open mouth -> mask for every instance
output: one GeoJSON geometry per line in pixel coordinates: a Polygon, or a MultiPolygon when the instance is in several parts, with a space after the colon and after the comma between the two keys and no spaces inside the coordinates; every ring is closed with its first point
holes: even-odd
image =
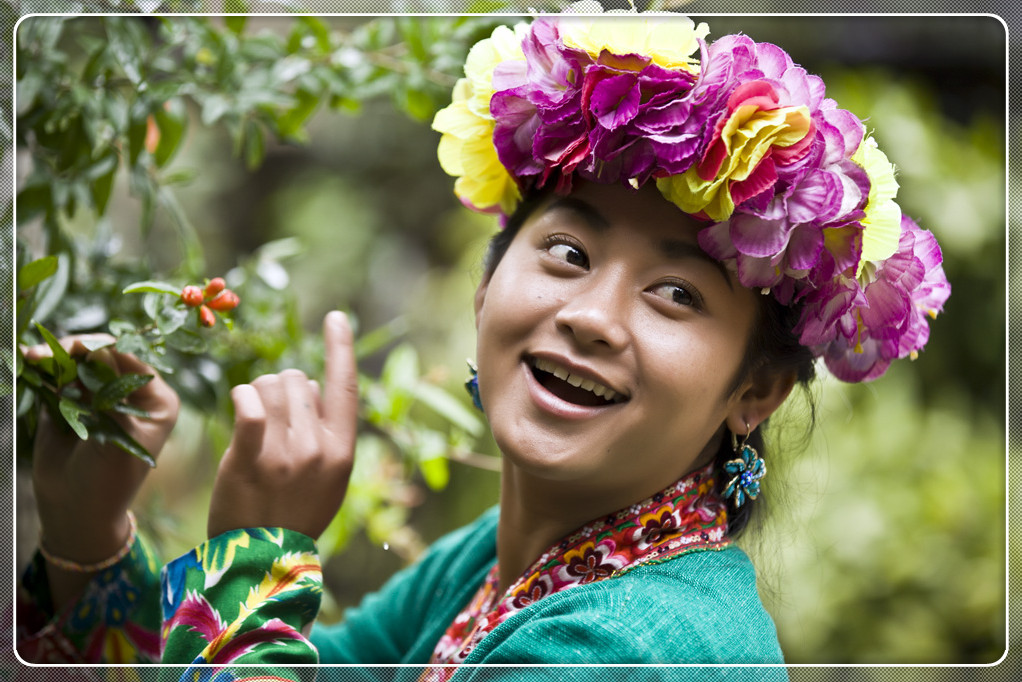
{"type": "Polygon", "coordinates": [[[531,370],[538,383],[548,391],[562,400],[577,405],[592,407],[608,406],[625,402],[627,397],[597,382],[571,374],[567,369],[551,361],[539,358],[530,359],[531,370]]]}

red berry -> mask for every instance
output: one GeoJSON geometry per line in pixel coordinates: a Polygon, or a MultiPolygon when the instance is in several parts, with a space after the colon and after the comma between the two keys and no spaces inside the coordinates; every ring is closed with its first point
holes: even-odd
{"type": "Polygon", "coordinates": [[[216,277],[209,281],[205,288],[205,296],[207,299],[211,299],[221,292],[225,288],[226,284],[224,279],[220,277],[216,277]]]}
{"type": "Polygon", "coordinates": [[[181,300],[187,307],[196,307],[202,304],[203,300],[203,295],[202,291],[198,286],[188,285],[183,288],[181,295],[181,300]]]}
{"type": "Polygon", "coordinates": [[[199,320],[201,325],[205,327],[211,327],[215,325],[216,321],[216,317],[210,308],[203,304],[199,309],[199,320]]]}
{"type": "Polygon", "coordinates": [[[240,300],[238,296],[234,292],[229,289],[225,289],[213,299],[208,301],[207,305],[214,310],[224,312],[232,310],[239,304],[240,300]]]}

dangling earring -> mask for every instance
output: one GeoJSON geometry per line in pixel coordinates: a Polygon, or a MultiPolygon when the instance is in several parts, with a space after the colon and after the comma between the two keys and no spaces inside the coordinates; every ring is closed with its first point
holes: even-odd
{"type": "Polygon", "coordinates": [[[726,462],[723,467],[725,472],[732,477],[724,491],[724,497],[731,500],[735,508],[741,507],[747,499],[756,499],[760,492],[760,481],[766,474],[766,466],[764,461],[753,447],[746,443],[752,431],[746,422],[746,433],[740,444],[736,434],[732,431],[732,446],[737,457],[726,462]]]}
{"type": "Polygon", "coordinates": [[[481,401],[478,380],[478,370],[475,364],[470,359],[466,361],[468,365],[470,373],[470,377],[465,381],[465,387],[472,399],[474,406],[482,412],[483,408],[481,401]]]}

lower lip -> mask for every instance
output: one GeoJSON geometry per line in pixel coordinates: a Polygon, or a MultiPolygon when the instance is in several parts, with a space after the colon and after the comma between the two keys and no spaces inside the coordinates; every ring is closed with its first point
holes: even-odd
{"type": "Polygon", "coordinates": [[[523,362],[522,366],[531,397],[534,403],[543,411],[560,418],[572,420],[581,420],[591,418],[602,414],[611,409],[622,403],[614,403],[603,406],[587,406],[579,405],[565,401],[549,391],[539,383],[533,373],[532,368],[527,362],[523,362]]]}

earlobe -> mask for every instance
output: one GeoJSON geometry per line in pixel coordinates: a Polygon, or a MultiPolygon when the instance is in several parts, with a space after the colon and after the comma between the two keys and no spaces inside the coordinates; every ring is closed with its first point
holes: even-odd
{"type": "Polygon", "coordinates": [[[741,392],[741,396],[729,413],[726,423],[729,430],[740,436],[753,431],[768,418],[783,404],[795,385],[796,376],[794,372],[765,375],[757,377],[741,392]]]}

